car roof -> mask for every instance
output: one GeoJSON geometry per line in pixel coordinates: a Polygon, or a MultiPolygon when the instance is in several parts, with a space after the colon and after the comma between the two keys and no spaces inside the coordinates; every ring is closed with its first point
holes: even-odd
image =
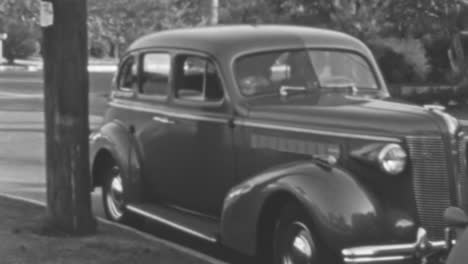
{"type": "Polygon", "coordinates": [[[313,47],[342,48],[354,50],[366,54],[369,52],[365,45],[357,39],[346,34],[330,30],[300,26],[274,25],[227,25],[223,26],[214,26],[168,30],[150,34],[140,38],[130,45],[128,51],[151,48],[171,48],[190,49],[218,56],[232,57],[244,53],[266,50],[288,48],[313,47]]]}

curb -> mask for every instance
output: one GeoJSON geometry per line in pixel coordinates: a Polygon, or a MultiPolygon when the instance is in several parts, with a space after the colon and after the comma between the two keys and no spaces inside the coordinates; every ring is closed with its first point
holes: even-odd
{"type": "MultiPolygon", "coordinates": [[[[149,241],[155,243],[163,244],[171,248],[191,256],[214,264],[228,264],[219,260],[209,256],[174,243],[164,239],[158,238],[130,227],[109,221],[100,217],[96,217],[97,221],[103,224],[118,228],[135,234],[140,237],[149,241]]],[[[36,200],[15,195],[4,193],[0,193],[0,197],[12,200],[33,204],[42,207],[47,207],[46,203],[36,200]]]]}

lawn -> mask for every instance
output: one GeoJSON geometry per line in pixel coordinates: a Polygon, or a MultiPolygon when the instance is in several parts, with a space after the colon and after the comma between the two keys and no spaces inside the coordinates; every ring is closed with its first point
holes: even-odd
{"type": "Polygon", "coordinates": [[[42,263],[46,264],[59,263],[81,264],[86,263],[111,263],[120,264],[137,263],[141,264],[175,263],[207,264],[207,262],[188,255],[163,244],[142,238],[132,232],[108,225],[99,225],[97,235],[79,238],[67,236],[56,232],[52,232],[43,228],[44,208],[0,197],[0,249],[1,263],[7,264],[12,263],[31,264],[42,263]]]}

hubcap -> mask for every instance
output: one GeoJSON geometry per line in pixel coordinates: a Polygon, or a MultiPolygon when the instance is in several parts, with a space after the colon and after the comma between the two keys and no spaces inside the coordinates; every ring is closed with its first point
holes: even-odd
{"type": "Polygon", "coordinates": [[[123,195],[123,188],[122,179],[119,171],[117,170],[112,170],[114,171],[113,176],[110,183],[109,189],[107,193],[107,198],[106,196],[109,212],[113,219],[118,219],[122,217],[124,208],[123,195]]]}
{"type": "Polygon", "coordinates": [[[306,226],[302,223],[298,222],[294,222],[294,223],[290,225],[286,231],[284,244],[282,242],[281,255],[281,264],[311,264],[315,258],[316,252],[316,247],[310,232],[306,226]]]}

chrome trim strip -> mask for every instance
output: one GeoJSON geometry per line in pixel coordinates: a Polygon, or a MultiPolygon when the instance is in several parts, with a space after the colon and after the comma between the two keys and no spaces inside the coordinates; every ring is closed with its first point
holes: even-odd
{"type": "Polygon", "coordinates": [[[385,137],[380,136],[362,135],[347,133],[334,132],[312,129],[306,128],[292,127],[281,125],[274,124],[263,122],[251,121],[239,120],[235,120],[234,123],[236,125],[248,127],[268,129],[280,130],[292,132],[305,133],[310,133],[319,135],[340,137],[349,138],[355,138],[360,139],[380,141],[389,142],[401,143],[401,140],[397,138],[385,137]]]}
{"type": "Polygon", "coordinates": [[[167,124],[175,124],[175,122],[165,117],[162,117],[154,116],[152,119],[157,122],[167,124]]]}
{"type": "Polygon", "coordinates": [[[394,261],[395,262],[407,260],[412,258],[408,256],[391,256],[389,257],[367,257],[351,259],[346,258],[345,257],[344,262],[348,264],[373,263],[379,263],[381,262],[386,263],[394,261]]]}
{"type": "Polygon", "coordinates": [[[389,245],[366,246],[344,249],[342,251],[342,255],[344,263],[348,264],[380,262],[391,261],[395,261],[420,257],[424,258],[426,256],[438,251],[441,251],[449,249],[448,241],[429,241],[427,238],[427,231],[423,228],[419,228],[417,234],[416,241],[412,243],[389,245]]]}
{"type": "Polygon", "coordinates": [[[229,123],[227,118],[216,117],[202,116],[190,114],[182,113],[177,113],[170,111],[138,105],[133,104],[133,105],[122,104],[115,102],[109,102],[109,105],[113,107],[145,112],[168,116],[169,117],[184,119],[188,120],[203,121],[219,123],[229,123]]]}
{"type": "Polygon", "coordinates": [[[127,205],[126,207],[128,210],[147,218],[151,219],[171,227],[177,229],[190,235],[192,235],[210,242],[212,243],[216,243],[217,241],[216,237],[211,237],[186,227],[178,224],[166,219],[156,215],[152,214],[141,209],[135,207],[131,205],[127,205]]]}
{"type": "Polygon", "coordinates": [[[405,136],[406,138],[411,139],[415,139],[424,140],[429,139],[427,140],[434,139],[438,139],[442,140],[442,136],[440,135],[426,136],[423,135],[419,136],[405,136]]]}

